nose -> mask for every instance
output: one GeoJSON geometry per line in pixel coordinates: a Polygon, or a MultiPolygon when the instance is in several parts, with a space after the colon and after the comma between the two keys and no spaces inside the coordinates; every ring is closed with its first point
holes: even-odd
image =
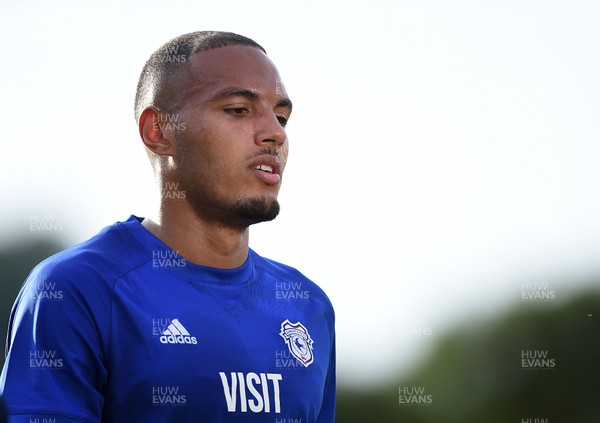
{"type": "Polygon", "coordinates": [[[258,121],[256,126],[255,139],[255,143],[258,145],[271,144],[276,146],[280,146],[286,141],[287,137],[285,129],[273,111],[265,111],[258,116],[258,121]]]}

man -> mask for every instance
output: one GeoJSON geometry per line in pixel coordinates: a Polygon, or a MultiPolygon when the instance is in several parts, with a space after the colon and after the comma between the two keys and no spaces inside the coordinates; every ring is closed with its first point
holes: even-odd
{"type": "Polygon", "coordinates": [[[135,113],[141,137],[162,191],[159,214],[155,220],[133,217],[106,228],[89,240],[45,260],[33,270],[20,293],[11,314],[7,346],[7,357],[0,384],[11,422],[49,421],[58,422],[334,422],[335,372],[334,311],[327,297],[317,286],[294,269],[261,257],[248,247],[249,225],[275,218],[280,208],[277,199],[288,151],[285,127],[293,107],[276,69],[258,43],[233,33],[195,32],[170,40],[152,55],[142,71],[136,96],[135,113]]]}

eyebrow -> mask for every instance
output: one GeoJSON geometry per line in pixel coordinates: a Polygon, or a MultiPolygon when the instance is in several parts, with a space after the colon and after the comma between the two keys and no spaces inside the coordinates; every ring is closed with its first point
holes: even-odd
{"type": "MultiPolygon", "coordinates": [[[[249,100],[258,100],[260,96],[256,91],[244,88],[233,87],[229,87],[219,91],[210,98],[211,102],[219,101],[228,97],[232,97],[236,96],[243,97],[249,100]]],[[[279,107],[292,109],[292,103],[289,98],[285,97],[276,103],[275,107],[279,107]]]]}

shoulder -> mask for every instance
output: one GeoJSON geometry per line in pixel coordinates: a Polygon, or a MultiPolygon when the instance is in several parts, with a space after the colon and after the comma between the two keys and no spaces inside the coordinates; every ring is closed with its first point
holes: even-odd
{"type": "MultiPolygon", "coordinates": [[[[32,270],[19,293],[11,313],[7,345],[10,349],[16,342],[20,345],[29,345],[24,341],[16,339],[17,333],[33,333],[33,339],[52,339],[53,345],[60,338],[61,342],[70,342],[74,340],[92,342],[98,334],[109,334],[111,307],[114,297],[114,288],[118,280],[126,274],[149,260],[143,248],[124,225],[128,222],[119,222],[102,230],[96,235],[86,241],[66,249],[44,260],[32,270]],[[56,338],[56,331],[61,333],[61,337],[56,338]]],[[[102,339],[105,345],[109,336],[105,335],[102,339]]]]}
{"type": "MultiPolygon", "coordinates": [[[[271,275],[275,283],[290,284],[302,284],[290,288],[294,289],[310,291],[310,299],[319,302],[333,314],[333,306],[327,295],[321,287],[295,268],[291,266],[263,257],[252,250],[250,250],[254,263],[255,267],[271,275]]],[[[286,289],[290,286],[284,286],[286,289]]]]}
{"type": "Polygon", "coordinates": [[[33,284],[33,289],[40,289],[39,282],[53,283],[65,287],[78,289],[88,286],[95,286],[99,282],[112,283],[131,270],[140,266],[149,260],[148,255],[143,253],[143,248],[131,233],[126,229],[125,224],[129,222],[118,222],[101,230],[98,234],[83,242],[66,249],[44,260],[35,267],[30,274],[25,286],[33,284]]]}

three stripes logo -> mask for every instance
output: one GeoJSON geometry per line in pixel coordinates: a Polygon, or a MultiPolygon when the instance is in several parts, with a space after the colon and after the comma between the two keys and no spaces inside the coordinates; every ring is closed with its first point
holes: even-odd
{"type": "Polygon", "coordinates": [[[190,335],[190,334],[184,326],[180,323],[178,319],[173,319],[167,328],[160,337],[160,342],[164,344],[191,344],[196,345],[197,341],[196,337],[190,335]]]}

